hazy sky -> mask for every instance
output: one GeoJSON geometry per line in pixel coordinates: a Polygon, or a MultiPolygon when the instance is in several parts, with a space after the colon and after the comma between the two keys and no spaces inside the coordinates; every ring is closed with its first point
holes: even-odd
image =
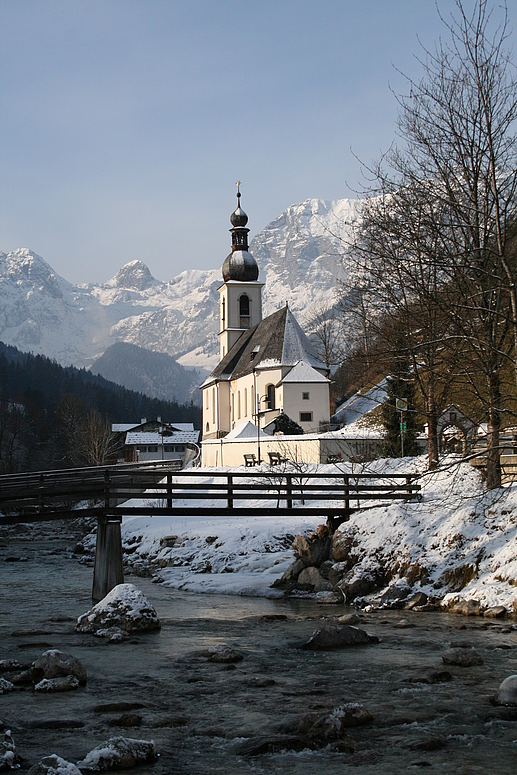
{"type": "MultiPolygon", "coordinates": [[[[430,47],[443,31],[433,0],[0,0],[0,251],[26,246],[43,256],[57,272],[72,282],[104,282],[131,259],[143,260],[156,278],[167,280],[186,269],[219,267],[230,249],[229,216],[235,206],[235,180],[242,179],[242,199],[252,237],[291,204],[315,197],[330,200],[354,195],[361,182],[360,166],[353,153],[368,163],[395,139],[396,102],[390,90],[403,91],[404,83],[395,67],[418,79],[419,40],[430,47]]],[[[442,12],[449,15],[454,0],[438,0],[442,12]]]]}

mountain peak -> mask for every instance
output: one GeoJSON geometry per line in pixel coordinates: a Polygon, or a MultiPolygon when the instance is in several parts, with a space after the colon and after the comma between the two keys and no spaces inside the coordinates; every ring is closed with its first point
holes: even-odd
{"type": "Polygon", "coordinates": [[[133,260],[122,267],[109,282],[109,284],[119,288],[134,289],[141,291],[146,289],[155,284],[156,282],[149,269],[144,263],[138,260],[133,260]]]}

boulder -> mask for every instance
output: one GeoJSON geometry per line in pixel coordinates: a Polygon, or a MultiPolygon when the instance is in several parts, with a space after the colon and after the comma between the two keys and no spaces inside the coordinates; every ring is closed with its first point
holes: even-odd
{"type": "Polygon", "coordinates": [[[239,743],[234,750],[237,755],[252,757],[270,753],[276,753],[282,751],[294,751],[299,752],[308,749],[314,749],[316,745],[307,740],[306,736],[295,735],[277,736],[254,738],[239,743]]]}
{"type": "MultiPolygon", "coordinates": [[[[336,597],[333,592],[333,588],[330,582],[324,578],[320,576],[314,585],[314,592],[317,593],[324,593],[322,592],[332,593],[332,597],[336,597]]],[[[340,594],[337,598],[337,602],[341,602],[343,600],[340,594]]]]}
{"type": "Polygon", "coordinates": [[[56,649],[51,649],[43,653],[41,657],[32,664],[31,669],[31,674],[33,682],[37,684],[44,679],[52,679],[71,676],[77,679],[78,685],[85,685],[87,678],[86,670],[80,661],[71,655],[62,652],[56,649]]]}
{"type": "Polygon", "coordinates": [[[345,737],[349,728],[367,724],[373,721],[373,715],[360,703],[346,703],[330,712],[320,715],[312,713],[304,717],[299,724],[298,733],[307,735],[308,739],[320,742],[325,742],[345,737]]]}
{"type": "Polygon", "coordinates": [[[471,599],[467,600],[460,600],[452,607],[451,612],[457,614],[468,616],[479,616],[481,613],[480,603],[478,600],[471,599]]]}
{"type": "Polygon", "coordinates": [[[95,633],[99,630],[107,630],[116,627],[127,632],[138,632],[159,630],[161,626],[154,607],[149,603],[141,591],[131,584],[120,584],[113,588],[104,599],[95,605],[91,610],[79,617],[75,630],[79,632],[95,633]]]}
{"type": "Polygon", "coordinates": [[[483,616],[487,618],[495,618],[499,619],[502,618],[506,618],[507,614],[507,610],[506,610],[505,606],[500,605],[498,606],[493,606],[488,608],[484,611],[483,616]]]}
{"type": "Polygon", "coordinates": [[[308,537],[297,534],[294,540],[292,546],[298,557],[303,560],[306,565],[310,565],[318,567],[324,562],[329,559],[332,545],[332,538],[328,536],[321,539],[319,539],[315,533],[308,537]]]}
{"type": "Polygon", "coordinates": [[[348,564],[345,562],[339,562],[337,563],[333,563],[332,567],[328,570],[328,578],[334,587],[339,584],[341,580],[349,570],[348,564]]]}
{"type": "Polygon", "coordinates": [[[282,576],[280,580],[279,584],[286,584],[290,582],[295,582],[301,572],[306,566],[305,562],[301,559],[297,558],[287,569],[282,576]]]}
{"type": "Polygon", "coordinates": [[[11,731],[9,729],[4,733],[3,740],[0,740],[0,772],[8,771],[19,767],[20,757],[16,755],[16,750],[11,731]]]}
{"type": "Polygon", "coordinates": [[[72,763],[67,761],[56,755],[51,755],[46,757],[45,757],[38,763],[34,765],[28,770],[27,775],[81,775],[80,770],[72,763]]]}
{"type": "Polygon", "coordinates": [[[473,648],[450,648],[442,654],[442,659],[445,664],[465,667],[469,667],[483,664],[483,660],[480,654],[473,648]]]}
{"type": "Polygon", "coordinates": [[[12,682],[4,678],[0,678],[0,695],[2,695],[14,690],[15,686],[12,682]]]}
{"type": "Polygon", "coordinates": [[[378,577],[374,574],[369,572],[362,576],[356,576],[352,570],[341,580],[337,586],[342,593],[345,601],[350,604],[358,597],[363,597],[373,592],[383,585],[382,579],[378,577]]]}
{"type": "Polygon", "coordinates": [[[100,771],[112,769],[126,769],[147,762],[152,762],[156,760],[157,754],[154,741],[150,741],[121,737],[114,737],[89,752],[85,758],[76,764],[81,771],[100,771]]]}
{"type": "Polygon", "coordinates": [[[517,675],[511,675],[504,680],[499,687],[497,698],[498,705],[517,705],[517,675]]]}
{"type": "Polygon", "coordinates": [[[224,664],[231,664],[243,660],[243,655],[234,649],[223,644],[213,646],[202,652],[202,655],[212,662],[224,664]]]}
{"type": "Polygon", "coordinates": [[[403,607],[403,606],[411,591],[411,589],[404,578],[403,579],[394,583],[383,592],[381,594],[374,602],[380,607],[387,608],[394,608],[403,607]]]}
{"type": "Polygon", "coordinates": [[[353,646],[366,645],[373,643],[378,643],[379,639],[375,636],[370,635],[363,630],[350,625],[327,625],[315,631],[307,641],[301,645],[301,648],[316,650],[328,650],[353,646]]]}
{"type": "Polygon", "coordinates": [[[408,610],[418,607],[426,605],[428,601],[428,596],[422,592],[418,592],[410,597],[410,598],[406,600],[404,608],[408,610]]]}
{"type": "Polygon", "coordinates": [[[301,588],[312,589],[322,578],[317,567],[310,566],[303,569],[299,574],[297,582],[297,586],[301,588]]]}
{"type": "Polygon", "coordinates": [[[29,665],[21,662],[15,659],[4,659],[0,661],[0,672],[15,671],[20,671],[28,669],[29,665]]]}
{"type": "Polygon", "coordinates": [[[42,693],[53,693],[71,691],[79,688],[79,681],[73,676],[69,675],[50,679],[43,679],[34,686],[34,691],[42,693]]]}

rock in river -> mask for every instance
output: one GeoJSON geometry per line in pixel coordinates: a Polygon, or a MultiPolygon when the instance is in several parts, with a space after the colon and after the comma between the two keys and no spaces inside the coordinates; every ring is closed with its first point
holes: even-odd
{"type": "Polygon", "coordinates": [[[34,765],[28,770],[27,775],[80,775],[80,770],[73,764],[56,755],[52,755],[45,757],[38,763],[34,765]]]}
{"type": "Polygon", "coordinates": [[[131,584],[120,584],[113,588],[106,597],[94,606],[91,610],[79,617],[75,630],[80,632],[95,633],[101,630],[108,630],[115,627],[127,632],[138,632],[158,630],[161,626],[154,607],[149,603],[141,591],[131,584]]]}
{"type": "Polygon", "coordinates": [[[483,660],[480,654],[473,648],[450,648],[442,654],[442,659],[445,664],[465,667],[469,667],[483,664],[483,660]]]}
{"type": "Polygon", "coordinates": [[[78,762],[78,766],[81,771],[99,771],[111,769],[124,769],[136,766],[145,762],[151,762],[158,758],[154,741],[150,741],[121,737],[116,737],[110,739],[105,743],[90,751],[84,759],[78,762]]]}
{"type": "Polygon", "coordinates": [[[85,686],[87,678],[86,670],[80,661],[71,655],[62,652],[56,649],[50,649],[42,654],[42,656],[31,665],[31,675],[34,683],[38,683],[45,679],[56,679],[64,677],[74,677],[77,681],[79,685],[85,686]]]}
{"type": "Polygon", "coordinates": [[[230,647],[224,644],[210,646],[208,649],[202,652],[202,655],[212,662],[224,664],[231,664],[242,660],[243,656],[241,653],[230,647]]]}
{"type": "Polygon", "coordinates": [[[504,680],[501,684],[498,691],[497,700],[498,704],[503,705],[517,705],[517,675],[511,675],[504,680]]]}
{"type": "Polygon", "coordinates": [[[373,643],[378,643],[379,639],[375,636],[370,635],[363,630],[353,626],[347,625],[338,626],[334,625],[326,625],[315,631],[307,641],[301,645],[301,648],[317,650],[327,650],[352,646],[367,645],[373,643]]]}

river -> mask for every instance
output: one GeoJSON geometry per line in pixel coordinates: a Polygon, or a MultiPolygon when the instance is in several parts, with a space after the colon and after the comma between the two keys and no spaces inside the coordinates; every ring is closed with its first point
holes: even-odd
{"type": "Polygon", "coordinates": [[[116,735],[154,740],[160,756],[155,765],[142,767],[139,772],[192,775],[281,773],[303,775],[316,772],[396,775],[428,768],[441,773],[514,775],[517,770],[517,709],[495,708],[490,701],[504,677],[517,673],[517,629],[515,624],[431,613],[407,614],[411,627],[396,627],[404,615],[401,611],[362,613],[360,626],[381,639],[377,645],[327,652],[308,652],[295,647],[323,623],[344,613],[343,606],[322,606],[307,600],[282,600],[194,594],[171,590],[146,579],[129,577],[155,606],[162,624],[162,631],[115,644],[74,632],[75,619],[91,607],[92,568],[79,564],[69,553],[77,538],[66,526],[46,524],[16,536],[5,531],[0,544],[0,644],[0,657],[31,662],[50,646],[79,657],[88,670],[87,686],[74,692],[44,696],[21,688],[0,697],[0,717],[4,729],[11,729],[23,771],[51,752],[75,763],[97,745],[116,735]],[[351,701],[363,703],[375,718],[372,724],[351,729],[345,750],[320,749],[247,755],[242,747],[246,740],[270,739],[296,733],[298,722],[308,712],[323,713],[351,701]],[[484,665],[467,668],[443,666],[440,653],[450,644],[473,646],[482,654],[484,665]],[[205,647],[224,643],[237,648],[245,658],[232,667],[209,663],[200,653],[205,647]],[[141,719],[140,727],[116,726],[123,710],[100,711],[98,706],[126,702],[141,719]],[[435,672],[448,670],[451,680],[436,682],[435,672]]]}

